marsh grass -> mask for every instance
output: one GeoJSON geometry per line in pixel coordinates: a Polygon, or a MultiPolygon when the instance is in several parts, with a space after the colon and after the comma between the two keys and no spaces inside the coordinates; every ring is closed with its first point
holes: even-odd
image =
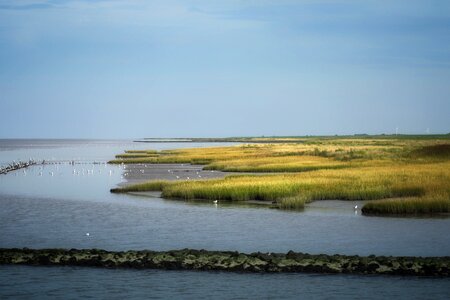
{"type": "Polygon", "coordinates": [[[408,165],[400,165],[385,167],[375,167],[355,168],[339,170],[321,170],[304,173],[264,175],[259,176],[247,175],[229,176],[223,179],[215,179],[191,181],[155,181],[129,186],[113,192],[146,191],[162,191],[162,197],[188,200],[195,199],[231,201],[246,201],[251,200],[276,201],[279,207],[283,209],[298,209],[303,208],[305,203],[317,200],[378,200],[370,203],[363,213],[429,213],[424,207],[431,206],[431,212],[448,212],[448,206],[442,205],[442,199],[449,199],[448,183],[450,179],[448,171],[450,163],[442,163],[437,165],[430,164],[408,165]],[[379,199],[398,199],[381,203],[379,199]],[[433,198],[436,194],[441,194],[440,198],[433,198]]]}
{"type": "Polygon", "coordinates": [[[236,201],[259,200],[276,202],[281,209],[302,209],[307,202],[318,200],[374,200],[365,205],[362,211],[366,214],[425,214],[449,211],[450,187],[450,160],[448,155],[450,144],[432,140],[385,140],[381,141],[360,139],[340,140],[316,140],[303,144],[257,144],[222,147],[183,149],[157,152],[151,151],[127,152],[128,155],[138,155],[138,157],[118,156],[116,163],[183,163],[206,164],[205,169],[239,172],[249,172],[272,173],[264,175],[247,175],[229,176],[223,179],[169,182],[165,181],[155,181],[114,190],[115,192],[159,190],[167,198],[236,201]]]}
{"type": "Polygon", "coordinates": [[[159,152],[156,150],[126,150],[125,153],[136,154],[156,154],[159,152]]]}
{"type": "Polygon", "coordinates": [[[364,160],[390,156],[394,155],[395,151],[399,151],[400,146],[394,143],[388,146],[375,145],[371,142],[361,143],[361,141],[353,142],[346,146],[340,143],[336,145],[329,141],[323,144],[285,144],[281,143],[273,144],[254,144],[224,147],[199,148],[171,150],[157,152],[152,150],[144,151],[135,151],[117,155],[115,160],[109,162],[114,164],[167,163],[188,163],[205,165],[205,169],[232,172],[302,172],[323,169],[338,169],[351,167],[352,163],[364,160]]]}
{"type": "Polygon", "coordinates": [[[277,201],[279,208],[283,209],[292,210],[303,210],[306,202],[306,198],[305,197],[300,195],[295,196],[281,198],[279,201],[277,201]]]}
{"type": "Polygon", "coordinates": [[[410,156],[413,158],[425,158],[446,159],[450,159],[450,144],[438,144],[434,145],[429,145],[418,148],[411,151],[410,156]]]}
{"type": "Polygon", "coordinates": [[[370,202],[364,205],[362,209],[363,214],[372,215],[403,215],[407,214],[420,215],[428,215],[446,213],[450,213],[450,197],[446,196],[431,195],[426,197],[420,198],[416,197],[410,198],[399,198],[379,200],[370,202]]]}
{"type": "Polygon", "coordinates": [[[158,191],[162,191],[165,185],[169,184],[169,182],[168,181],[160,180],[153,180],[155,181],[150,181],[142,183],[135,184],[123,187],[111,189],[110,191],[113,193],[118,193],[137,192],[158,191]]]}
{"type": "Polygon", "coordinates": [[[123,159],[144,158],[158,157],[160,155],[156,154],[138,153],[125,153],[123,154],[116,155],[116,158],[123,159]]]}
{"type": "Polygon", "coordinates": [[[321,157],[313,156],[299,155],[297,156],[277,156],[246,158],[224,160],[224,161],[210,163],[203,168],[206,170],[218,170],[228,172],[263,172],[267,173],[274,172],[302,172],[323,169],[338,169],[351,166],[348,164],[344,164],[340,162],[321,157]]]}

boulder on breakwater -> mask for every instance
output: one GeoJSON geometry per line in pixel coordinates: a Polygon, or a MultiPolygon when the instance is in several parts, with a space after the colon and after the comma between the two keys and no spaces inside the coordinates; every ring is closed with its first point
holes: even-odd
{"type": "Polygon", "coordinates": [[[23,249],[11,248],[13,249],[0,249],[0,264],[48,265],[75,266],[87,266],[113,268],[136,268],[186,270],[207,270],[245,272],[291,272],[324,273],[373,274],[427,276],[450,276],[450,257],[399,257],[371,256],[313,255],[290,251],[286,254],[278,253],[262,253],[258,252],[249,254],[227,251],[212,251],[187,249],[167,251],[126,251],[120,252],[91,249],[23,249]]]}

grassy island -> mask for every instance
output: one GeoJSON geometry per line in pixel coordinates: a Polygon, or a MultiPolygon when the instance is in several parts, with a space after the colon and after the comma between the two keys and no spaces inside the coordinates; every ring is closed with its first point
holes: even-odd
{"type": "Polygon", "coordinates": [[[228,172],[241,172],[246,173],[241,175],[231,175],[221,179],[174,181],[152,181],[111,190],[114,192],[145,191],[162,191],[163,197],[169,198],[238,201],[255,200],[270,201],[284,209],[296,209],[303,208],[305,203],[317,200],[372,200],[362,207],[363,214],[433,214],[450,212],[450,135],[440,136],[377,136],[282,138],[278,140],[270,137],[270,142],[247,143],[235,146],[182,149],[162,151],[147,150],[143,151],[127,151],[109,163],[117,164],[179,163],[202,164],[205,170],[218,170],[228,172]]]}

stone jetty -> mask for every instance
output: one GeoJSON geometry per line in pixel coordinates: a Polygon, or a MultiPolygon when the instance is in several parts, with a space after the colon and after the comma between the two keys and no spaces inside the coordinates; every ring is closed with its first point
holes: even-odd
{"type": "Polygon", "coordinates": [[[312,255],[290,251],[286,253],[262,253],[258,252],[249,254],[227,251],[213,251],[188,249],[168,251],[128,251],[118,252],[95,249],[25,249],[14,249],[0,249],[0,264],[15,264],[49,266],[53,265],[64,266],[84,266],[114,268],[161,269],[180,270],[198,270],[244,272],[266,272],[275,273],[279,272],[322,273],[369,274],[427,276],[450,277],[450,257],[409,257],[365,256],[323,255],[312,255]]]}

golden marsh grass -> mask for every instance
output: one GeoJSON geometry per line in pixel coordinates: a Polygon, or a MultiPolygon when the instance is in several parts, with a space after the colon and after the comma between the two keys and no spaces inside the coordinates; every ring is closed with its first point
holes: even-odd
{"type": "Polygon", "coordinates": [[[116,161],[129,163],[138,162],[154,163],[171,162],[206,164],[205,169],[239,172],[266,172],[272,174],[262,175],[235,175],[220,179],[170,182],[166,181],[150,182],[115,190],[121,192],[136,190],[161,190],[164,197],[170,198],[239,201],[253,200],[274,201],[283,209],[300,209],[308,202],[318,200],[374,200],[363,206],[363,214],[425,214],[450,212],[450,164],[448,143],[437,140],[341,140],[317,140],[299,144],[256,144],[225,147],[197,148],[148,153],[148,157],[120,158],[116,161]]]}

